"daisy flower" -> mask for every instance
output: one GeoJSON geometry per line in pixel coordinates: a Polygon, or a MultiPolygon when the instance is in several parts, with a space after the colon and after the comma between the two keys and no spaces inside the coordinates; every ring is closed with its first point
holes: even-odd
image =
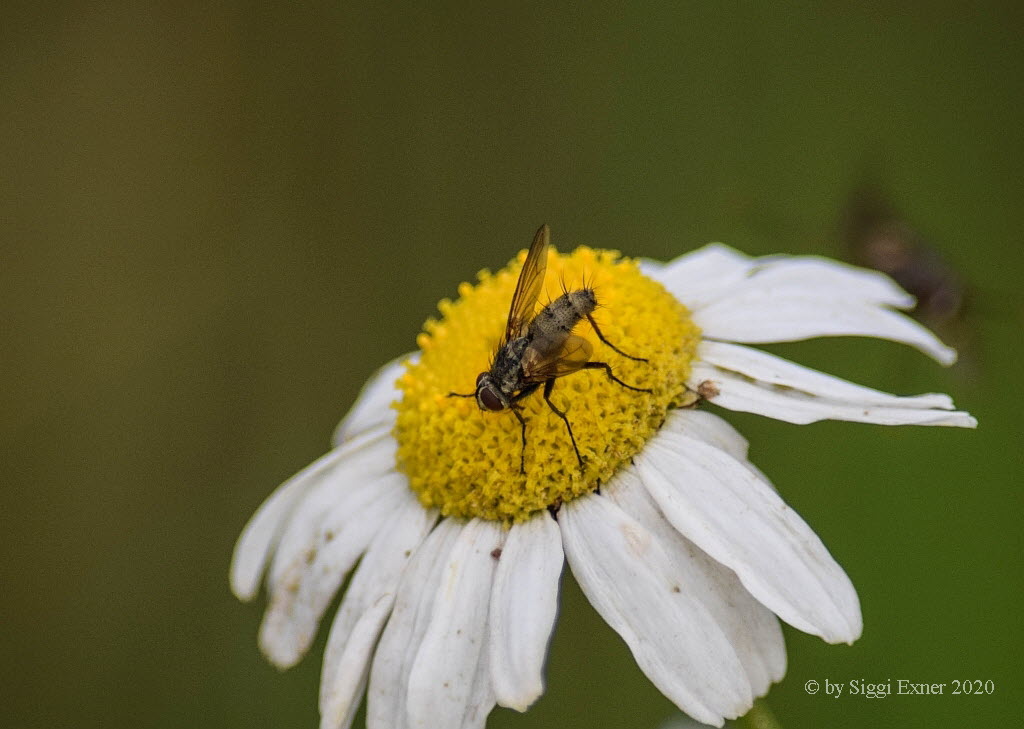
{"type": "Polygon", "coordinates": [[[603,337],[584,320],[574,331],[611,370],[586,369],[555,379],[550,402],[567,414],[579,459],[566,424],[539,392],[517,402],[526,430],[510,412],[487,412],[466,394],[493,357],[526,254],[439,304],[440,318],[427,321],[415,353],[387,365],[372,377],[334,435],[334,449],[278,488],[252,517],[237,543],[229,576],[239,599],[252,600],[265,576],[269,604],[259,632],[260,647],[274,665],[289,668],[306,654],[327,608],[346,580],[348,584],[331,626],[320,679],[321,729],[350,727],[365,691],[370,729],[482,727],[495,704],[523,711],[543,693],[543,665],[556,614],[560,575],[565,561],[590,602],[629,647],[643,673],[678,707],[701,722],[717,725],[745,713],[786,671],[786,655],[779,620],[831,643],[850,643],[860,636],[863,620],[854,586],[810,527],[784,503],[764,474],[747,459],[747,441],[723,419],[700,408],[703,402],[799,424],[831,419],[870,423],[975,427],[976,421],[940,393],[900,398],[798,365],[747,345],[828,336],[867,336],[907,343],[947,366],[956,355],[919,324],[898,312],[914,300],[884,275],[811,256],[751,258],[722,245],[711,245],[665,264],[624,259],[614,252],[580,248],[568,255],[548,250],[540,302],[557,300],[565,288],[592,287],[600,305],[594,315],[603,337]]]}

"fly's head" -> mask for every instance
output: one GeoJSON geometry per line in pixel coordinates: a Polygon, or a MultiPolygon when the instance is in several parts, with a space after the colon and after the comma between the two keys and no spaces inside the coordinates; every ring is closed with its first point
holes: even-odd
{"type": "Polygon", "coordinates": [[[509,407],[509,399],[495,381],[489,371],[485,371],[480,374],[476,381],[475,398],[480,410],[500,411],[509,407]]]}

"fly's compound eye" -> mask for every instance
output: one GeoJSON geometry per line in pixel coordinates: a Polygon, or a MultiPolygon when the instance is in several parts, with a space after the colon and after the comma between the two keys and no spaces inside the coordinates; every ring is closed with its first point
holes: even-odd
{"type": "Polygon", "coordinates": [[[488,409],[494,411],[498,411],[504,409],[504,404],[491,387],[485,387],[480,390],[478,394],[480,402],[488,409]]]}
{"type": "Polygon", "coordinates": [[[479,388],[486,377],[490,376],[488,372],[481,372],[478,376],[476,380],[476,387],[479,388]]]}

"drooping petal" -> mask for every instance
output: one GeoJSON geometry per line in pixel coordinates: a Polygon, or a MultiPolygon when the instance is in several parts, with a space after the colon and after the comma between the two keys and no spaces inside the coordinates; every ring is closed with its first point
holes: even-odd
{"type": "MultiPolygon", "coordinates": [[[[731,410],[754,413],[796,424],[805,424],[827,419],[890,425],[926,425],[975,428],[978,422],[966,412],[930,408],[930,401],[945,405],[944,396],[923,395],[918,397],[902,398],[889,395],[893,404],[839,401],[809,393],[794,387],[783,389],[774,384],[751,380],[749,375],[733,372],[703,362],[693,364],[690,385],[695,387],[704,382],[712,384],[718,393],[709,398],[712,403],[731,410]]],[[[818,385],[809,378],[806,384],[809,389],[818,385]]],[[[878,393],[876,399],[880,400],[884,393],[878,393]]]]}
{"type": "Polygon", "coordinates": [[[396,444],[387,426],[376,426],[340,446],[345,455],[311,487],[297,504],[289,518],[277,546],[269,571],[268,588],[272,593],[286,569],[294,562],[297,555],[307,552],[313,547],[320,524],[326,515],[339,504],[353,500],[359,491],[371,487],[381,478],[394,472],[396,444]]]}
{"type": "Polygon", "coordinates": [[[371,657],[381,631],[393,607],[402,573],[410,558],[422,542],[437,519],[437,510],[425,509],[411,492],[406,492],[401,504],[387,523],[373,539],[354,574],[333,622],[325,651],[320,689],[321,729],[347,729],[355,716],[368,675],[371,657]]]}
{"type": "Polygon", "coordinates": [[[487,668],[488,658],[486,650],[488,614],[494,575],[505,537],[504,530],[499,523],[472,518],[462,529],[449,555],[427,627],[409,675],[408,690],[408,716],[410,729],[431,729],[438,727],[457,729],[482,728],[494,703],[494,694],[487,668]]]}
{"type": "MultiPolygon", "coordinates": [[[[281,550],[289,526],[300,512],[309,510],[311,504],[316,504],[318,499],[309,497],[332,487],[335,480],[335,471],[340,464],[350,460],[381,458],[381,452],[394,448],[384,442],[388,435],[387,429],[379,428],[362,434],[307,466],[275,489],[250,519],[236,545],[231,560],[230,576],[231,590],[240,600],[251,600],[258,590],[261,577],[271,554],[281,550]]],[[[331,507],[329,500],[321,510],[331,507]]]]}
{"type": "Polygon", "coordinates": [[[367,695],[367,729],[404,729],[408,728],[408,681],[411,668],[420,648],[439,595],[439,589],[445,577],[452,549],[464,525],[456,519],[444,519],[434,529],[427,538],[413,554],[402,576],[393,610],[376,649],[370,673],[367,695]]]}
{"type": "Polygon", "coordinates": [[[390,474],[358,492],[360,499],[351,499],[338,504],[325,518],[315,534],[308,551],[298,554],[282,573],[274,588],[259,634],[261,648],[274,664],[282,668],[290,667],[304,655],[315,636],[321,617],[347,575],[381,527],[407,497],[406,479],[400,474],[390,474]]]}
{"type": "Polygon", "coordinates": [[[419,361],[419,353],[415,352],[398,357],[377,370],[364,385],[352,407],[336,428],[331,441],[337,445],[368,429],[381,425],[393,425],[397,413],[390,405],[400,398],[401,394],[396,385],[397,380],[405,370],[406,363],[419,361]]]}
{"type": "Polygon", "coordinates": [[[698,359],[721,369],[739,373],[762,383],[795,389],[808,394],[840,402],[908,408],[954,410],[953,402],[948,395],[933,393],[907,397],[894,395],[869,388],[799,365],[777,356],[752,348],[724,342],[702,341],[698,348],[698,359]]]}
{"type": "Polygon", "coordinates": [[[558,524],[545,511],[525,522],[511,526],[497,566],[490,608],[490,668],[497,704],[523,712],[544,692],[543,667],[557,612],[558,585],[564,559],[558,524]]]}
{"type": "Polygon", "coordinates": [[[754,699],[747,675],[728,638],[701,600],[680,584],[678,567],[655,536],[606,497],[594,494],[565,503],[558,515],[566,557],[575,577],[592,604],[613,629],[625,640],[641,669],[663,693],[687,713],[705,723],[721,726],[724,718],[735,718],[749,709],[754,699]]]}
{"type": "Polygon", "coordinates": [[[851,582],[812,530],[767,484],[729,454],[702,441],[677,433],[660,433],[649,441],[636,461],[640,477],[667,521],[706,553],[734,571],[751,594],[790,625],[831,642],[851,642],[861,635],[862,623],[859,602],[851,582]]]}
{"type": "Polygon", "coordinates": [[[707,555],[679,533],[664,517],[651,500],[633,467],[622,469],[603,492],[609,498],[646,528],[663,547],[677,573],[677,583],[703,603],[709,613],[727,636],[745,671],[755,696],[764,696],[772,683],[781,679],[786,669],[786,653],[781,628],[775,615],[750,595],[733,572],[707,555]]]}
{"type": "Polygon", "coordinates": [[[267,498],[250,519],[236,543],[230,570],[230,582],[232,591],[239,600],[250,601],[256,593],[267,561],[280,535],[283,525],[297,502],[315,482],[322,478],[325,471],[333,467],[343,455],[339,448],[326,454],[281,485],[267,498]]]}
{"type": "Polygon", "coordinates": [[[320,729],[350,729],[358,710],[361,697],[367,686],[371,661],[382,628],[387,619],[392,604],[390,600],[381,599],[381,605],[374,605],[357,619],[350,631],[340,663],[331,678],[331,687],[328,694],[324,696],[324,682],[321,683],[321,706],[320,729]]]}

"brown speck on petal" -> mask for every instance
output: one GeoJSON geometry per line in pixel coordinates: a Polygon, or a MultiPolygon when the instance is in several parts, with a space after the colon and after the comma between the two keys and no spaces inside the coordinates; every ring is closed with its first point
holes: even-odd
{"type": "Polygon", "coordinates": [[[718,396],[720,392],[719,388],[710,380],[704,380],[697,386],[697,391],[701,398],[708,400],[718,396]]]}

